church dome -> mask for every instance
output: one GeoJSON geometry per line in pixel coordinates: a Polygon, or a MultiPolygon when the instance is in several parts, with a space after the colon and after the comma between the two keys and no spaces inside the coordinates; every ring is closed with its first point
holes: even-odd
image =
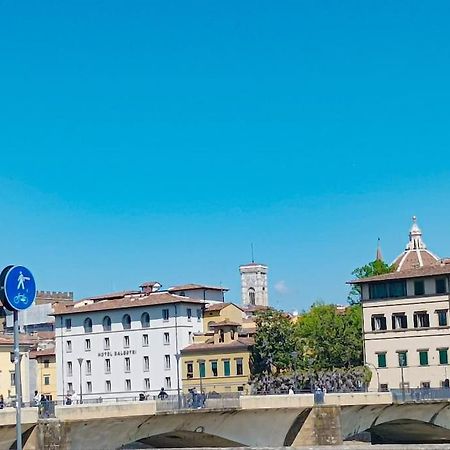
{"type": "Polygon", "coordinates": [[[413,223],[409,233],[409,241],[406,246],[405,251],[396,258],[392,264],[396,266],[396,271],[399,272],[412,269],[431,266],[436,264],[439,262],[439,258],[430,251],[427,248],[422,239],[422,232],[417,223],[415,215],[413,218],[413,223]]]}

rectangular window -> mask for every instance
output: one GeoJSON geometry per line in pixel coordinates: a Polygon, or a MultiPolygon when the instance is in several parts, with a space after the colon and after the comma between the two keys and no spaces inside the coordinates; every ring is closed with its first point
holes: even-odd
{"type": "Polygon", "coordinates": [[[92,369],[91,360],[86,360],[86,375],[91,375],[92,369]]]}
{"type": "Polygon", "coordinates": [[[211,370],[214,377],[217,377],[218,375],[218,366],[217,361],[211,361],[211,370]]]}
{"type": "Polygon", "coordinates": [[[149,370],[149,358],[148,356],[144,356],[143,361],[143,368],[144,372],[148,372],[149,370]]]}
{"type": "Polygon", "coordinates": [[[224,376],[230,376],[230,362],[229,360],[225,360],[223,361],[224,367],[224,376]]]}
{"type": "Polygon", "coordinates": [[[110,338],[106,337],[104,339],[104,350],[110,350],[110,338]]]}
{"type": "Polygon", "coordinates": [[[67,364],[67,376],[69,376],[69,377],[73,375],[73,366],[71,361],[68,361],[67,364]]]}
{"type": "Polygon", "coordinates": [[[68,340],[66,342],[66,352],[70,353],[71,351],[72,353],[72,341],[68,340]]]}
{"type": "Polygon", "coordinates": [[[193,370],[193,363],[191,362],[187,362],[186,365],[187,378],[190,379],[192,379],[194,375],[193,370]]]}
{"type": "Polygon", "coordinates": [[[70,381],[67,385],[67,389],[68,393],[72,393],[74,392],[73,389],[73,385],[70,381]]]}
{"type": "Polygon", "coordinates": [[[86,385],[87,389],[88,394],[89,393],[92,393],[92,383],[91,381],[87,381],[86,385]]]}
{"type": "Polygon", "coordinates": [[[111,372],[111,360],[109,359],[105,359],[105,374],[110,374],[111,372]]]}
{"type": "Polygon", "coordinates": [[[421,388],[428,389],[430,389],[431,386],[430,382],[420,382],[420,384],[421,388]]]}
{"type": "Polygon", "coordinates": [[[243,375],[243,359],[241,358],[237,359],[236,360],[236,375],[243,375]]]}
{"type": "Polygon", "coordinates": [[[386,363],[386,353],[379,353],[377,354],[378,362],[378,367],[381,368],[385,368],[387,366],[386,363]]]}
{"type": "Polygon", "coordinates": [[[144,387],[143,385],[144,390],[150,390],[150,379],[148,378],[144,378],[144,387]]]}
{"type": "Polygon", "coordinates": [[[162,312],[163,319],[164,321],[168,321],[169,319],[169,309],[163,309],[162,312]]]}
{"type": "Polygon", "coordinates": [[[204,378],[206,374],[206,368],[205,363],[204,361],[200,361],[199,364],[199,376],[202,378],[204,378]]]}
{"type": "Polygon", "coordinates": [[[125,390],[127,391],[131,391],[131,381],[130,379],[126,379],[125,382],[125,390]]]}
{"type": "Polygon", "coordinates": [[[170,359],[170,355],[165,355],[164,358],[164,368],[166,369],[170,369],[171,365],[170,359]]]}
{"type": "Polygon", "coordinates": [[[386,330],[387,328],[386,317],[383,315],[373,315],[371,320],[372,330],[375,331],[386,330]]]}
{"type": "Polygon", "coordinates": [[[430,326],[429,321],[429,315],[428,313],[423,311],[418,311],[420,312],[415,312],[413,316],[414,323],[414,327],[417,328],[426,328],[430,326]]]}
{"type": "Polygon", "coordinates": [[[369,285],[369,295],[370,299],[388,298],[387,284],[385,283],[375,283],[369,285]]]}
{"type": "Polygon", "coordinates": [[[425,291],[424,284],[424,280],[417,280],[415,281],[414,282],[414,295],[418,296],[420,295],[424,295],[425,291]]]}
{"type": "Polygon", "coordinates": [[[436,294],[445,294],[447,291],[446,286],[446,282],[445,278],[441,278],[443,279],[437,279],[435,280],[436,294]]]}
{"type": "Polygon", "coordinates": [[[111,392],[111,382],[110,380],[106,380],[105,383],[105,388],[106,392],[111,392]]]}
{"type": "Polygon", "coordinates": [[[201,309],[197,309],[197,321],[200,322],[202,317],[202,311],[201,309]]]}
{"type": "Polygon", "coordinates": [[[123,344],[124,348],[129,348],[130,346],[130,341],[129,336],[125,335],[127,336],[124,336],[124,339],[123,344]]]}
{"type": "Polygon", "coordinates": [[[143,337],[142,341],[142,345],[145,347],[148,347],[149,345],[149,338],[148,334],[143,334],[142,339],[143,337]]]}
{"type": "Polygon", "coordinates": [[[407,365],[407,352],[405,351],[400,351],[402,352],[398,352],[398,356],[399,364],[400,367],[406,367],[407,365]]]}
{"type": "Polygon", "coordinates": [[[447,318],[448,310],[438,310],[436,312],[438,316],[438,322],[439,326],[447,326],[448,322],[447,318]]]}
{"type": "Polygon", "coordinates": [[[169,377],[165,377],[165,389],[171,389],[171,378],[169,377]]]}
{"type": "Polygon", "coordinates": [[[406,281],[395,281],[397,282],[392,282],[388,283],[389,298],[390,297],[405,297],[406,295],[406,281]]]}
{"type": "Polygon", "coordinates": [[[129,357],[125,357],[124,364],[125,362],[125,372],[128,373],[131,371],[131,362],[129,357]]]}
{"type": "Polygon", "coordinates": [[[448,364],[448,349],[446,348],[444,349],[438,349],[439,353],[439,364],[444,365],[448,364]]]}
{"type": "Polygon", "coordinates": [[[72,322],[70,318],[66,318],[65,321],[65,327],[66,331],[71,331],[72,326],[72,322]]]}
{"type": "Polygon", "coordinates": [[[187,317],[188,321],[191,321],[192,315],[192,310],[191,308],[187,308],[187,317]]]}
{"type": "Polygon", "coordinates": [[[408,325],[407,324],[407,316],[403,313],[392,314],[392,329],[406,329],[408,325]]]}
{"type": "Polygon", "coordinates": [[[49,368],[49,364],[50,364],[49,360],[44,360],[44,368],[49,368]]]}
{"type": "Polygon", "coordinates": [[[166,331],[163,335],[163,341],[164,345],[169,345],[170,343],[170,334],[167,332],[166,331]]]}
{"type": "Polygon", "coordinates": [[[388,384],[380,384],[380,388],[381,392],[387,392],[389,391],[389,387],[388,384]]]}
{"type": "Polygon", "coordinates": [[[85,351],[90,351],[91,349],[91,343],[90,339],[85,339],[85,351]]]}
{"type": "Polygon", "coordinates": [[[428,351],[426,350],[420,350],[419,353],[419,362],[420,366],[428,366],[428,351]]]}
{"type": "Polygon", "coordinates": [[[50,375],[44,375],[44,385],[50,385],[50,375]]]}

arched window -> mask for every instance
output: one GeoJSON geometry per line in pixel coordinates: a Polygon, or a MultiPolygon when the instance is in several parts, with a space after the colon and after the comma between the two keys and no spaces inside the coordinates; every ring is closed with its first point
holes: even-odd
{"type": "Polygon", "coordinates": [[[212,331],[211,330],[213,329],[212,325],[216,324],[215,323],[214,321],[210,321],[209,323],[208,321],[208,330],[212,331]]]}
{"type": "Polygon", "coordinates": [[[219,343],[223,343],[224,341],[224,333],[223,329],[220,329],[219,336],[219,343]]]}
{"type": "Polygon", "coordinates": [[[142,328],[148,328],[150,325],[150,318],[148,313],[146,312],[144,312],[141,316],[141,324],[142,328]]]}
{"type": "Polygon", "coordinates": [[[130,315],[126,314],[125,314],[122,319],[123,330],[124,329],[131,329],[131,319],[130,315]]]}
{"type": "Polygon", "coordinates": [[[111,318],[109,316],[105,316],[103,319],[103,331],[111,331],[111,318]]]}
{"type": "Polygon", "coordinates": [[[92,331],[92,320],[90,318],[86,318],[84,321],[84,332],[87,333],[91,333],[92,331]]]}
{"type": "Polygon", "coordinates": [[[254,288],[249,288],[248,292],[249,298],[249,304],[251,305],[255,305],[255,292],[254,288]]]}

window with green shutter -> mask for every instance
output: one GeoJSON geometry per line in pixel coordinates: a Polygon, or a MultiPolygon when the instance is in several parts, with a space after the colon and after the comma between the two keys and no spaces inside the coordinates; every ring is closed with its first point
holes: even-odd
{"type": "Polygon", "coordinates": [[[205,362],[203,361],[201,362],[199,362],[199,373],[201,378],[204,378],[205,376],[205,362]]]}
{"type": "Polygon", "coordinates": [[[229,360],[225,360],[224,363],[224,376],[230,376],[230,362],[229,360]]]}
{"type": "Polygon", "coordinates": [[[419,351],[419,360],[420,366],[427,366],[428,364],[428,351],[419,351]]]}
{"type": "Polygon", "coordinates": [[[377,358],[378,356],[378,367],[381,368],[385,368],[386,366],[386,353],[378,353],[377,358]]]}
{"type": "Polygon", "coordinates": [[[406,367],[407,365],[407,352],[398,352],[398,356],[399,364],[400,367],[406,367]]]}
{"type": "Polygon", "coordinates": [[[442,364],[448,364],[448,349],[439,349],[439,363],[442,364]]]}

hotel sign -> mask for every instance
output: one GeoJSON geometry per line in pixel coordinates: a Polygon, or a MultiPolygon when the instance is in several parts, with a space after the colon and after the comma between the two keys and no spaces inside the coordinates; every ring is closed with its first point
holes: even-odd
{"type": "Polygon", "coordinates": [[[132,355],[136,354],[136,350],[122,350],[118,351],[110,351],[98,352],[98,357],[106,357],[121,356],[125,356],[132,355]]]}

